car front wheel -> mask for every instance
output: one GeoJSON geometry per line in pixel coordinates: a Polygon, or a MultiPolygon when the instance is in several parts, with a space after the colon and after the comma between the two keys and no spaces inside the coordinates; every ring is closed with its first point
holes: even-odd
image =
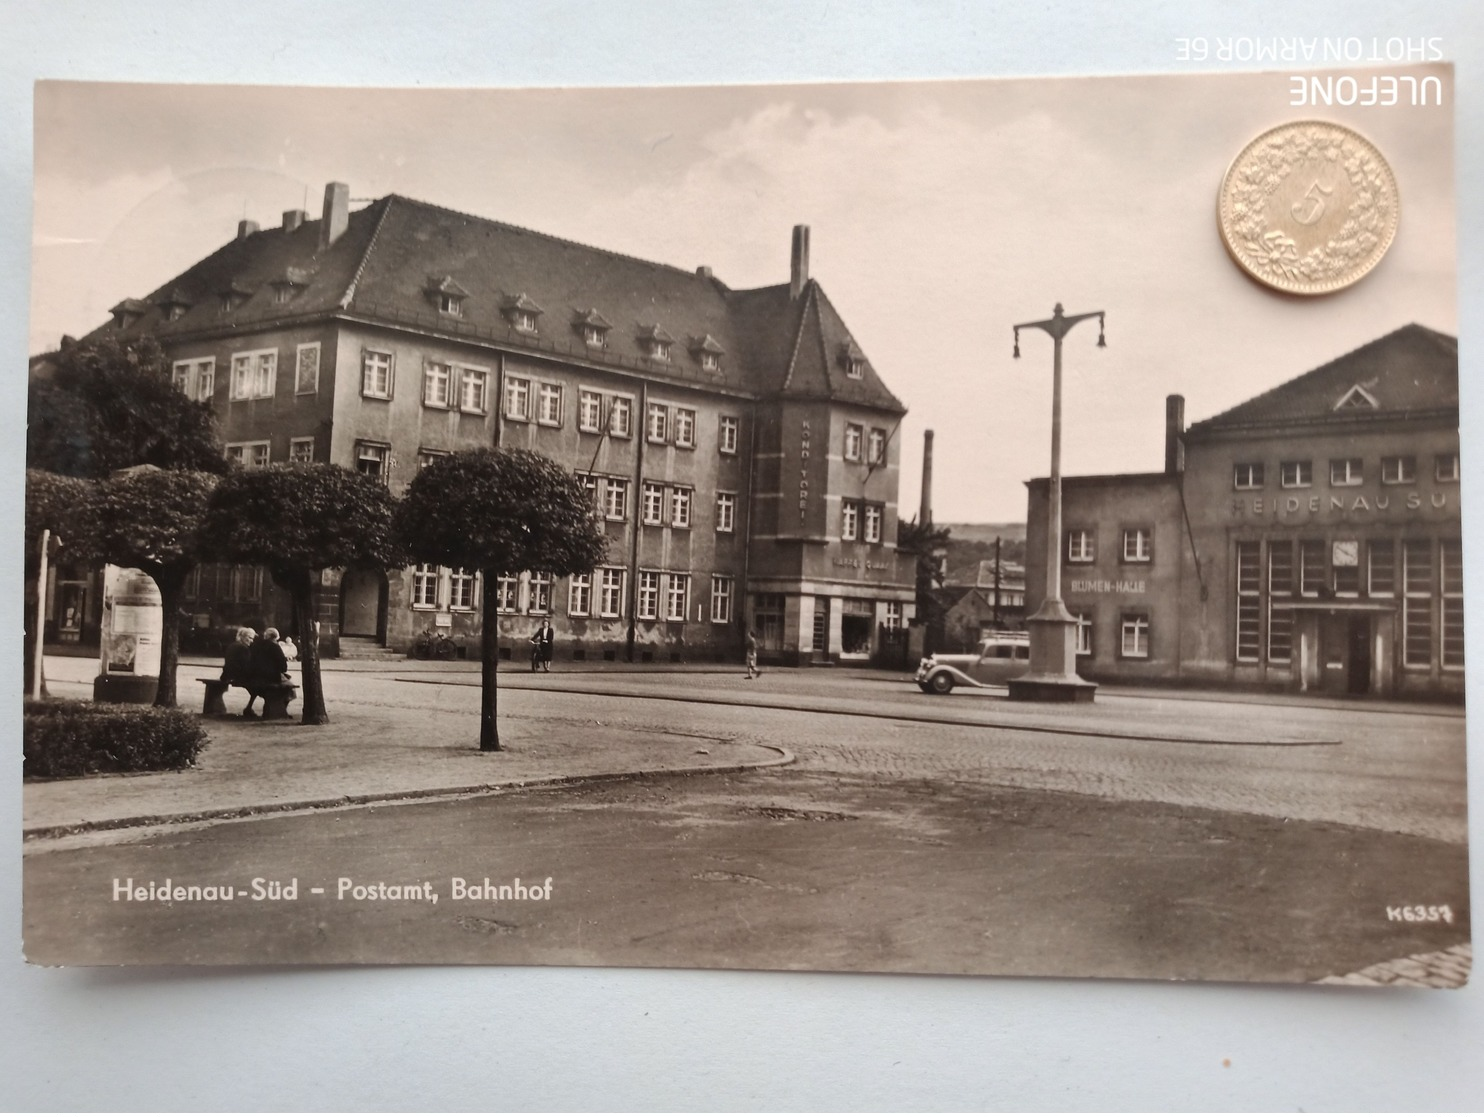
{"type": "Polygon", "coordinates": [[[954,686],[954,680],[948,672],[944,671],[932,676],[928,681],[928,686],[932,693],[942,695],[950,693],[954,686]]]}

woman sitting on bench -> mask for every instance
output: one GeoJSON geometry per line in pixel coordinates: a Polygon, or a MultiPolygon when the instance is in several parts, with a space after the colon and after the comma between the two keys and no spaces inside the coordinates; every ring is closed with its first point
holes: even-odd
{"type": "MultiPolygon", "coordinates": [[[[252,643],[250,650],[250,673],[254,687],[250,691],[249,710],[253,699],[265,691],[291,684],[291,679],[287,672],[287,658],[279,643],[280,635],[276,628],[269,627],[265,629],[260,637],[252,643]]],[[[265,698],[265,714],[271,714],[267,702],[265,698]]]]}
{"type": "Polygon", "coordinates": [[[251,627],[241,627],[236,630],[234,643],[227,650],[220,679],[229,686],[237,686],[248,690],[249,699],[242,716],[251,718],[257,716],[252,709],[253,704],[260,696],[256,686],[253,670],[253,650],[256,633],[251,627]]]}

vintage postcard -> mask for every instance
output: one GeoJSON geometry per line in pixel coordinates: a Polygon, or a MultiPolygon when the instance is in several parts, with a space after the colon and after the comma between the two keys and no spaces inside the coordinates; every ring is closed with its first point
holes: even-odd
{"type": "Polygon", "coordinates": [[[654,89],[416,90],[41,83],[36,90],[35,232],[28,418],[24,940],[33,964],[467,963],[693,967],[1460,986],[1470,973],[1452,69],[1446,63],[1292,73],[654,89]]]}

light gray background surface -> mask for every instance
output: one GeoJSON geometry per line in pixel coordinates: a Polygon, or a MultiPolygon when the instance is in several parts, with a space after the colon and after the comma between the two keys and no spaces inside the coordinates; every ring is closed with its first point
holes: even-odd
{"type": "MultiPolygon", "coordinates": [[[[1308,988],[722,972],[444,968],[56,971],[27,968],[20,958],[20,781],[0,780],[0,1107],[9,1108],[403,1108],[1037,1108],[1394,1109],[1475,1108],[1484,1093],[1484,994],[1308,988]]],[[[1343,5],[1287,2],[991,3],[583,2],[298,3],[164,0],[128,5],[8,0],[0,8],[0,344],[5,394],[0,413],[0,548],[10,589],[0,596],[0,628],[19,634],[20,506],[30,226],[30,83],[37,78],[399,85],[677,84],[1253,69],[1230,61],[1179,62],[1180,37],[1362,36],[1438,37],[1457,71],[1465,487],[1471,494],[1483,479],[1484,399],[1478,345],[1484,289],[1484,6],[1469,0],[1348,0],[1343,5]]],[[[1484,565],[1474,561],[1468,580],[1470,657],[1483,663],[1484,565]]],[[[1480,517],[1471,499],[1464,510],[1468,553],[1484,554],[1480,517]]],[[[11,772],[19,768],[19,719],[11,714],[3,738],[11,772]]],[[[1469,784],[1477,807],[1481,775],[1476,749],[1469,784]]],[[[19,643],[6,659],[19,682],[19,643]]]]}

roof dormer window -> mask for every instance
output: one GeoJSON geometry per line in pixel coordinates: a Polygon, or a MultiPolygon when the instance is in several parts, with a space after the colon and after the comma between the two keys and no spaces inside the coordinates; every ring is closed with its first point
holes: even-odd
{"type": "Polygon", "coordinates": [[[439,314],[449,317],[460,318],[464,316],[465,304],[469,294],[459,283],[450,276],[429,276],[424,292],[439,314]]]}
{"type": "Polygon", "coordinates": [[[171,322],[176,321],[183,317],[191,305],[178,288],[173,290],[158,303],[166,321],[171,322]]]}
{"type": "Polygon", "coordinates": [[[666,362],[670,361],[670,348],[674,339],[659,324],[641,327],[639,334],[639,343],[644,356],[655,361],[666,362]]]}
{"type": "Polygon", "coordinates": [[[110,310],[113,317],[113,323],[116,328],[125,329],[137,322],[149,309],[149,304],[137,299],[129,298],[122,301],[110,310]]]}
{"type": "Polygon", "coordinates": [[[284,274],[271,282],[274,294],[274,303],[278,305],[288,305],[308,284],[308,274],[300,268],[286,268],[284,274]]]}
{"type": "Polygon", "coordinates": [[[523,292],[514,296],[507,297],[503,302],[502,311],[510,325],[518,332],[528,334],[538,333],[539,317],[543,312],[542,308],[523,292]]]}
{"type": "Polygon", "coordinates": [[[692,340],[691,351],[703,371],[714,372],[721,372],[721,360],[725,350],[711,335],[707,334],[692,340]]]}
{"type": "Polygon", "coordinates": [[[840,347],[838,357],[839,365],[850,379],[863,379],[866,367],[866,361],[863,353],[852,339],[847,339],[840,347]]]}
{"type": "Polygon", "coordinates": [[[581,334],[584,344],[590,348],[600,349],[606,347],[608,332],[611,328],[611,323],[594,308],[576,318],[575,326],[581,334]]]}
{"type": "Polygon", "coordinates": [[[218,293],[220,314],[230,314],[243,304],[251,297],[252,290],[234,280],[230,285],[218,293]]]}

